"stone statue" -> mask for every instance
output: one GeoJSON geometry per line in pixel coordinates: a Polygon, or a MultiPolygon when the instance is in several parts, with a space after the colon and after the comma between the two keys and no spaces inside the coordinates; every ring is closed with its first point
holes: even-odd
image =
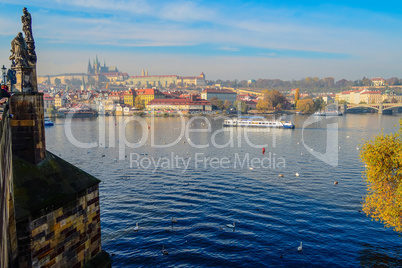
{"type": "Polygon", "coordinates": [[[28,12],[26,7],[24,7],[23,10],[23,16],[21,16],[21,20],[23,25],[22,29],[25,35],[25,41],[27,45],[28,53],[27,63],[33,68],[36,64],[37,59],[36,57],[35,46],[32,31],[32,18],[30,13],[28,12]]]}
{"type": "Polygon", "coordinates": [[[16,66],[25,66],[27,65],[27,61],[28,51],[27,45],[23,37],[21,32],[19,32],[16,37],[12,40],[11,45],[11,50],[10,50],[12,54],[9,58],[11,60],[15,63],[16,66]]]}
{"type": "Polygon", "coordinates": [[[23,10],[23,14],[21,17],[22,25],[23,23],[22,30],[25,35],[25,39],[21,31],[18,33],[16,37],[12,40],[11,45],[11,51],[12,55],[8,58],[12,61],[11,65],[11,69],[15,72],[11,75],[15,76],[15,91],[24,92],[37,92],[37,85],[36,66],[37,58],[35,50],[35,43],[33,38],[32,29],[32,18],[30,14],[24,6],[23,10]]]}
{"type": "Polygon", "coordinates": [[[23,16],[21,16],[21,20],[23,25],[23,33],[24,31],[26,41],[33,41],[32,28],[32,21],[30,13],[28,12],[26,7],[24,7],[23,10],[23,16]]]}

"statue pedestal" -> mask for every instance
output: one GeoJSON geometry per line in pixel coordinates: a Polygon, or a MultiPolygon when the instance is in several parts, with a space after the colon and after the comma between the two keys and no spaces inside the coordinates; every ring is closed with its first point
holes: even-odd
{"type": "Polygon", "coordinates": [[[16,71],[16,78],[17,82],[14,86],[14,91],[21,92],[30,92],[37,91],[37,88],[35,88],[32,82],[33,78],[33,70],[34,68],[27,66],[16,66],[11,68],[16,71]]]}
{"type": "Polygon", "coordinates": [[[44,118],[43,97],[43,93],[33,92],[29,93],[26,92],[22,93],[15,93],[10,100],[10,112],[14,115],[10,122],[12,137],[12,148],[13,154],[35,165],[41,162],[45,157],[46,152],[45,141],[44,118]]]}

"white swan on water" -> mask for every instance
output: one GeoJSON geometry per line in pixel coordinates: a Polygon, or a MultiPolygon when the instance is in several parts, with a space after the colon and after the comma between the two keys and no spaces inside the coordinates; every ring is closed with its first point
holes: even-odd
{"type": "Polygon", "coordinates": [[[297,178],[299,175],[299,173],[296,172],[295,175],[297,178]]]}
{"type": "Polygon", "coordinates": [[[302,243],[301,241],[300,243],[300,247],[299,245],[298,250],[299,252],[303,250],[302,243]]]}
{"type": "Polygon", "coordinates": [[[134,227],[134,231],[137,232],[139,231],[138,221],[136,224],[136,227],[134,227]]]}
{"type": "Polygon", "coordinates": [[[235,222],[232,223],[234,224],[227,224],[225,225],[229,228],[235,228],[235,222]]]}

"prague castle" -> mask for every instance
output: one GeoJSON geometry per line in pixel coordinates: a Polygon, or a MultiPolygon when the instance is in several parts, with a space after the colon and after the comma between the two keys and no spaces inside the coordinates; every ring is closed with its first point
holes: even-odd
{"type": "Polygon", "coordinates": [[[91,65],[91,60],[89,60],[86,73],[73,73],[54,75],[50,75],[38,76],[38,83],[56,84],[56,79],[60,80],[61,84],[68,84],[68,82],[79,80],[86,84],[91,80],[97,83],[118,83],[125,86],[146,87],[162,87],[166,88],[172,86],[192,86],[203,87],[207,85],[205,78],[205,74],[203,72],[198,76],[161,75],[149,75],[147,70],[142,70],[141,75],[137,76],[130,76],[126,73],[119,72],[118,68],[115,66],[106,66],[106,63],[101,64],[97,56],[91,65]]]}
{"type": "Polygon", "coordinates": [[[87,71],[88,76],[89,75],[95,75],[109,73],[117,73],[119,72],[117,68],[118,67],[113,66],[107,67],[105,62],[104,61],[104,66],[101,66],[100,61],[99,63],[98,58],[96,55],[96,59],[95,59],[93,64],[91,67],[91,63],[89,59],[87,71]]]}

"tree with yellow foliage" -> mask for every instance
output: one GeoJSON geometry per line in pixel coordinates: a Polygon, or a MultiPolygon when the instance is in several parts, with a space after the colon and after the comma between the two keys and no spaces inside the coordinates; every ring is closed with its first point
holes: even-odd
{"type": "Polygon", "coordinates": [[[313,113],[314,111],[314,102],[313,100],[309,98],[310,99],[304,99],[300,100],[297,102],[296,109],[302,112],[307,113],[313,113]]]}
{"type": "Polygon", "coordinates": [[[402,120],[400,120],[400,128],[398,132],[386,135],[383,133],[366,142],[363,146],[360,155],[361,161],[367,166],[362,176],[366,179],[367,185],[367,194],[364,198],[363,209],[367,216],[371,216],[374,220],[382,222],[387,228],[392,228],[397,232],[402,232],[402,135],[402,120]]]}
{"type": "Polygon", "coordinates": [[[257,110],[260,111],[267,111],[273,109],[273,107],[271,101],[267,99],[262,99],[264,100],[258,100],[257,104],[256,105],[257,110]]]}
{"type": "Polygon", "coordinates": [[[300,89],[298,88],[296,88],[295,91],[295,96],[294,94],[295,100],[295,108],[300,97],[300,91],[299,93],[300,89]]]}

